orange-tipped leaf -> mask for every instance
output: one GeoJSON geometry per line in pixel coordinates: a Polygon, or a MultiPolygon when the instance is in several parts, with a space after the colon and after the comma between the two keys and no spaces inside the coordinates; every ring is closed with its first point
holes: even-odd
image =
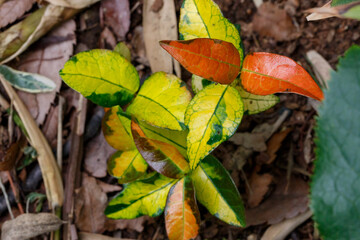
{"type": "Polygon", "coordinates": [[[324,96],[322,91],[307,71],[293,60],[287,57],[275,54],[258,52],[247,55],[244,61],[242,70],[241,71],[241,81],[243,86],[248,92],[259,95],[267,95],[280,92],[290,92],[295,93],[313,98],[317,100],[322,100],[324,96]]]}
{"type": "Polygon", "coordinates": [[[133,138],[136,146],[138,150],[142,156],[146,161],[154,170],[163,175],[170,178],[180,178],[189,172],[190,168],[188,163],[176,147],[167,143],[160,141],[148,138],[137,123],[132,119],[131,125],[131,129],[133,138]]]}
{"type": "Polygon", "coordinates": [[[161,41],[160,45],[178,61],[190,72],[206,79],[224,84],[230,84],[238,75],[240,71],[241,59],[238,51],[233,44],[228,42],[214,39],[201,38],[184,41],[161,41]]]}
{"type": "Polygon", "coordinates": [[[189,177],[185,177],[178,181],[170,190],[168,195],[167,202],[165,210],[165,221],[166,229],[169,239],[170,240],[186,240],[195,239],[198,234],[199,228],[200,218],[200,214],[196,202],[195,197],[195,193],[193,185],[189,177]]]}

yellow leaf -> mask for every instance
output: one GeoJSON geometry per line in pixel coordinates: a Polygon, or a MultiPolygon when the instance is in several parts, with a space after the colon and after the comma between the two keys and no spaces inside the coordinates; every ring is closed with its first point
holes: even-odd
{"type": "Polygon", "coordinates": [[[185,83],[174,75],[163,73],[165,72],[159,72],[154,74],[145,81],[133,103],[128,107],[127,112],[134,116],[139,120],[143,120],[152,125],[173,130],[185,130],[184,120],[184,116],[186,108],[191,99],[191,94],[187,89],[185,83]]]}
{"type": "Polygon", "coordinates": [[[185,122],[189,129],[189,133],[187,139],[187,151],[191,169],[195,169],[197,166],[200,160],[210,153],[213,149],[233,135],[241,121],[243,114],[243,104],[240,96],[237,90],[230,86],[216,84],[208,86],[197,94],[190,103],[186,111],[185,122]]]}

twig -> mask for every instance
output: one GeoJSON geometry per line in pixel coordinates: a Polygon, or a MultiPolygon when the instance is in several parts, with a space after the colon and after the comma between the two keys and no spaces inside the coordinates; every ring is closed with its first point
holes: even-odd
{"type": "Polygon", "coordinates": [[[16,188],[12,179],[12,177],[10,173],[10,171],[6,171],[10,185],[13,193],[19,210],[21,214],[24,214],[24,211],[22,206],[19,200],[19,197],[18,192],[16,188]]]}
{"type": "Polygon", "coordinates": [[[62,145],[63,147],[62,139],[63,135],[62,137],[63,126],[62,124],[63,118],[63,108],[65,100],[62,96],[59,96],[59,110],[58,114],[57,139],[57,161],[60,171],[62,170],[62,163],[63,159],[62,152],[63,152],[62,145]]]}
{"type": "Polygon", "coordinates": [[[77,115],[72,125],[71,148],[68,167],[66,173],[67,173],[65,181],[65,200],[63,208],[63,220],[68,222],[64,225],[63,232],[63,239],[65,240],[69,239],[70,229],[71,224],[73,220],[74,193],[75,188],[80,185],[80,170],[81,162],[83,154],[83,138],[85,125],[87,100],[82,96],[78,95],[80,99],[79,104],[77,111],[77,115]]]}
{"type": "Polygon", "coordinates": [[[51,207],[60,206],[63,204],[63,187],[61,175],[53,154],[51,149],[46,139],[34,120],[31,115],[27,108],[9,83],[0,75],[0,81],[3,85],[10,99],[14,100],[14,106],[18,113],[20,118],[22,121],[29,136],[30,143],[36,150],[38,154],[38,161],[41,169],[46,190],[47,198],[51,207]]]}
{"type": "Polygon", "coordinates": [[[6,194],[6,190],[3,184],[1,178],[0,181],[0,187],[3,193],[6,203],[9,213],[12,219],[14,219],[14,216],[12,212],[10,204],[7,193],[6,194]]]}
{"type": "Polygon", "coordinates": [[[11,101],[10,110],[8,124],[9,140],[10,145],[13,141],[14,123],[13,125],[13,101],[11,101]]]}

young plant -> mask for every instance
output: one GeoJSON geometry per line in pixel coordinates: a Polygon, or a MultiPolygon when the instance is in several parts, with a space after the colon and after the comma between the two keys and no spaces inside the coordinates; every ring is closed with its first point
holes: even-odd
{"type": "Polygon", "coordinates": [[[131,219],[145,215],[155,217],[161,215],[165,210],[165,224],[169,239],[192,239],[198,235],[200,218],[196,200],[206,207],[210,213],[229,224],[241,227],[245,227],[244,209],[240,195],[229,174],[217,159],[210,154],[215,148],[234,134],[241,121],[243,113],[254,114],[265,110],[278,103],[278,98],[271,94],[276,92],[291,91],[318,99],[322,99],[322,93],[307,72],[292,60],[279,55],[264,53],[254,53],[247,56],[244,61],[240,36],[236,27],[224,18],[218,6],[211,0],[185,0],[181,9],[180,24],[180,35],[185,41],[161,41],[162,46],[171,53],[189,70],[194,73],[193,80],[193,89],[196,94],[193,98],[185,83],[176,76],[162,72],[155,73],[144,82],[139,91],[139,77],[134,66],[119,53],[107,50],[94,50],[77,54],[66,63],[60,74],[67,84],[95,103],[108,108],[102,124],[104,135],[109,144],[118,150],[108,161],[108,171],[124,185],[124,189],[110,202],[105,212],[109,218],[131,219]],[[155,171],[149,173],[148,165],[155,171]],[[213,84],[213,80],[223,84],[213,84]]]}

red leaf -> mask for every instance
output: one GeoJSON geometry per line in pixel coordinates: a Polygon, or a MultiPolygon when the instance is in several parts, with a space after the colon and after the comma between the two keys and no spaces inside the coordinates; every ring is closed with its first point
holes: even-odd
{"type": "Polygon", "coordinates": [[[215,39],[201,38],[197,38],[197,39],[185,41],[161,41],[160,45],[178,61],[190,72],[206,79],[224,84],[230,84],[238,75],[240,70],[241,62],[239,53],[232,43],[215,39]]]}
{"type": "Polygon", "coordinates": [[[180,178],[184,176],[190,170],[188,162],[185,159],[181,154],[177,148],[167,143],[147,138],[147,137],[138,124],[132,119],[131,125],[131,129],[133,138],[136,146],[138,150],[142,156],[146,161],[154,170],[163,175],[170,178],[180,178]]]}
{"type": "Polygon", "coordinates": [[[189,177],[185,177],[177,182],[170,190],[168,195],[166,208],[165,209],[165,219],[166,229],[169,239],[170,240],[184,240],[195,239],[198,234],[199,229],[200,215],[196,202],[195,197],[195,193],[193,185],[189,177]]]}
{"type": "Polygon", "coordinates": [[[322,100],[324,96],[322,91],[309,74],[301,66],[291,59],[287,57],[275,54],[258,52],[260,53],[253,53],[246,56],[241,73],[241,80],[243,86],[248,92],[259,95],[267,95],[279,92],[291,92],[310,97],[318,100],[322,100]]]}

